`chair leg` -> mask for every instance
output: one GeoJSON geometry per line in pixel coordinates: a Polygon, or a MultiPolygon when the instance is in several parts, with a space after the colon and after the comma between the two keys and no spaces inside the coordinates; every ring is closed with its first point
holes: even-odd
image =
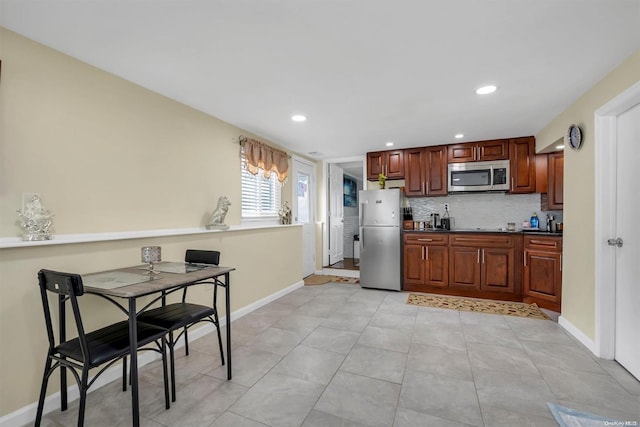
{"type": "Polygon", "coordinates": [[[183,333],[185,344],[185,353],[188,357],[189,354],[189,350],[188,335],[188,329],[185,325],[184,330],[184,335],[183,333]]]}
{"type": "Polygon", "coordinates": [[[166,409],[170,409],[169,392],[168,378],[167,363],[166,341],[164,337],[161,340],[162,363],[163,369],[163,379],[164,387],[165,401],[165,405],[166,409]]]}
{"type": "Polygon", "coordinates": [[[80,396],[78,414],[78,427],[84,427],[84,421],[86,405],[86,401],[88,384],[88,373],[89,369],[88,366],[84,366],[82,371],[82,375],[80,387],[80,396]]]}
{"type": "Polygon", "coordinates": [[[214,324],[217,330],[218,343],[219,345],[221,359],[221,363],[224,367],[225,363],[225,362],[223,346],[220,327],[217,311],[214,315],[214,324]]]}
{"type": "Polygon", "coordinates": [[[126,355],[123,359],[123,377],[122,382],[123,382],[122,386],[122,390],[123,392],[127,391],[127,359],[126,355]]]}
{"type": "Polygon", "coordinates": [[[36,418],[34,423],[35,427],[39,427],[40,425],[43,413],[45,397],[46,397],[46,392],[52,364],[52,361],[48,356],[45,365],[45,367],[38,404],[36,418]]]}
{"type": "Polygon", "coordinates": [[[60,369],[61,376],[60,383],[61,408],[61,411],[66,411],[68,408],[67,385],[67,375],[66,368],[63,364],[60,369]]]}
{"type": "Polygon", "coordinates": [[[175,362],[174,345],[173,332],[172,329],[169,333],[169,339],[168,346],[169,344],[170,364],[171,388],[172,402],[176,402],[175,367],[175,362]]]}

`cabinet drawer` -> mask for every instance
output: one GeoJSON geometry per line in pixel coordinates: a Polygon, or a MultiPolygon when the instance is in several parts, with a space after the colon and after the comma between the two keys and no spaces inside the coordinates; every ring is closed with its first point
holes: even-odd
{"type": "Polygon", "coordinates": [[[514,246],[514,240],[513,236],[508,235],[494,234],[490,235],[477,233],[479,234],[456,234],[452,235],[450,241],[452,246],[486,247],[491,247],[510,248],[514,246]]]}
{"type": "Polygon", "coordinates": [[[409,243],[431,245],[447,245],[449,241],[449,235],[440,233],[413,233],[409,234],[405,234],[404,239],[404,243],[409,243]]]}
{"type": "Polygon", "coordinates": [[[562,237],[532,236],[524,236],[524,249],[533,249],[546,251],[551,252],[562,252],[562,237]]]}

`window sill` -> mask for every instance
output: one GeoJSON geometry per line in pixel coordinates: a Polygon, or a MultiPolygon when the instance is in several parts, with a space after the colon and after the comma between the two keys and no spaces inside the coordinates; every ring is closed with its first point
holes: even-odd
{"type": "Polygon", "coordinates": [[[43,246],[81,243],[122,240],[159,237],[189,235],[217,233],[226,233],[238,231],[245,231],[259,229],[290,227],[300,226],[300,224],[295,224],[285,225],[260,222],[254,223],[244,223],[240,225],[230,226],[228,230],[209,230],[205,228],[192,228],[172,229],[150,230],[119,232],[95,233],[73,234],[68,234],[54,235],[51,240],[39,241],[25,241],[18,237],[4,237],[0,238],[0,249],[9,248],[17,248],[43,246]]]}

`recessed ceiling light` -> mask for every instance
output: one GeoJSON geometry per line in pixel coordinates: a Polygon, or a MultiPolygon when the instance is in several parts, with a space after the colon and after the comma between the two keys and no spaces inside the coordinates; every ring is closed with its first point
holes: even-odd
{"type": "Polygon", "coordinates": [[[460,133],[456,134],[455,137],[456,139],[460,139],[464,137],[464,134],[460,133]]]}
{"type": "Polygon", "coordinates": [[[303,122],[307,120],[306,116],[302,115],[294,115],[290,118],[294,121],[297,122],[303,122]]]}
{"type": "Polygon", "coordinates": [[[476,91],[477,94],[482,95],[489,94],[495,92],[497,88],[495,85],[489,85],[478,88],[476,91]]]}
{"type": "Polygon", "coordinates": [[[561,150],[562,149],[564,149],[564,145],[562,144],[558,145],[554,148],[561,150]]]}
{"type": "Polygon", "coordinates": [[[390,147],[394,145],[394,143],[390,141],[388,143],[387,141],[385,145],[388,147],[390,147]]]}

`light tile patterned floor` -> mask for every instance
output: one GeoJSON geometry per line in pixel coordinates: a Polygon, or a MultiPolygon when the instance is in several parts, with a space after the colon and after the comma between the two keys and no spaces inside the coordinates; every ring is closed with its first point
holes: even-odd
{"type": "MultiPolygon", "coordinates": [[[[216,339],[209,335],[191,343],[191,356],[185,357],[183,349],[177,351],[178,399],[169,410],[164,410],[159,361],[141,369],[141,413],[144,426],[281,427],[376,426],[415,427],[432,426],[557,426],[545,403],[555,402],[568,407],[622,420],[640,422],[640,383],[615,362],[597,359],[553,321],[522,318],[410,306],[405,304],[407,293],[367,290],[351,284],[329,284],[299,289],[233,323],[233,381],[225,381],[225,368],[220,366],[216,339]]],[[[89,394],[86,426],[130,426],[129,395],[120,391],[120,383],[114,382],[89,394]]],[[[65,413],[56,411],[45,416],[42,426],[67,426],[76,424],[77,405],[75,401],[65,413]]]]}

